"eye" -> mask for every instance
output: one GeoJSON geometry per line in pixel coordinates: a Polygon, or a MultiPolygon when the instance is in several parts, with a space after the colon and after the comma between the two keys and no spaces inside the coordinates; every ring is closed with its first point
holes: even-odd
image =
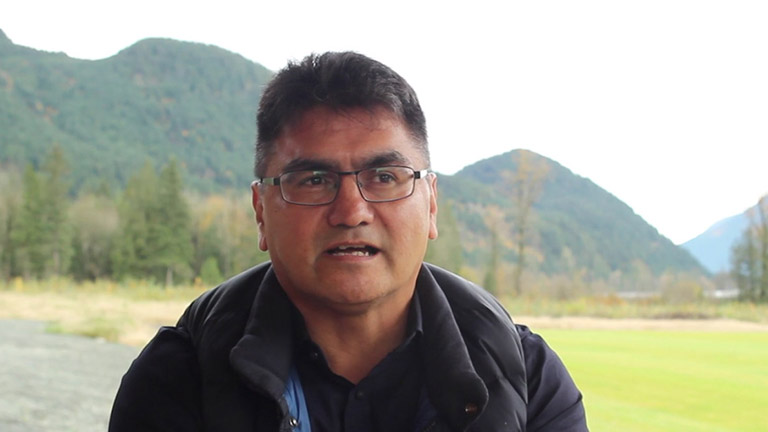
{"type": "Polygon", "coordinates": [[[324,177],[319,175],[313,175],[315,176],[308,177],[304,182],[305,184],[314,185],[320,185],[326,182],[328,180],[324,177]]]}
{"type": "Polygon", "coordinates": [[[295,186],[304,188],[319,187],[326,187],[335,184],[330,173],[323,171],[302,171],[292,173],[292,182],[295,186]]]}
{"type": "Polygon", "coordinates": [[[377,172],[373,180],[377,183],[381,183],[385,184],[389,183],[393,183],[397,182],[397,178],[393,173],[389,172],[377,172]]]}

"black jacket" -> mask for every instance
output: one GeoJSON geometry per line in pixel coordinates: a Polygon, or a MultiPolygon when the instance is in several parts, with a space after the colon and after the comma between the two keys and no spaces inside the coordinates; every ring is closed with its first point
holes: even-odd
{"type": "MultiPolygon", "coordinates": [[[[124,377],[113,408],[109,431],[290,431],[291,424],[283,394],[291,363],[292,350],[291,305],[278,283],[268,262],[246,271],[203,295],[192,303],[175,327],[164,327],[140,354],[124,377]]],[[[581,396],[559,360],[543,341],[522,326],[516,326],[496,300],[481,288],[447,271],[425,264],[418,277],[417,287],[423,320],[423,357],[429,407],[436,411],[428,427],[428,431],[515,431],[534,430],[586,430],[581,396]],[[535,363],[525,356],[524,351],[532,353],[535,363]],[[528,401],[532,389],[537,400],[528,401]]]]}

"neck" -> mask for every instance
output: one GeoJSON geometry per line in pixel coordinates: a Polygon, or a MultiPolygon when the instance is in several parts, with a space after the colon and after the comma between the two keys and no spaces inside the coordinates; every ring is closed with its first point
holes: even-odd
{"type": "Polygon", "coordinates": [[[401,344],[405,336],[410,298],[405,303],[398,305],[389,305],[385,308],[378,308],[355,314],[337,314],[326,311],[307,310],[297,305],[304,317],[308,332],[314,342],[320,346],[333,372],[356,384],[367,375],[388,354],[401,344]]]}

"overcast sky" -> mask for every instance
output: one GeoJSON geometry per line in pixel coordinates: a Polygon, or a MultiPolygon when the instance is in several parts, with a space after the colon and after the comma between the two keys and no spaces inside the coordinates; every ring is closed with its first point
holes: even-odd
{"type": "Polygon", "coordinates": [[[471,163],[517,148],[526,148],[553,159],[615,195],[676,244],[689,240],[721,219],[743,212],[768,190],[768,1],[649,0],[639,1],[511,1],[427,2],[394,0],[371,3],[360,1],[145,1],[119,2],[74,0],[62,1],[8,1],[0,9],[0,27],[14,43],[48,51],[62,51],[75,58],[96,59],[108,57],[146,37],[164,37],[217,45],[277,71],[288,60],[327,50],[356,50],[384,62],[402,74],[416,90],[427,115],[434,169],[448,175],[471,163]]]}

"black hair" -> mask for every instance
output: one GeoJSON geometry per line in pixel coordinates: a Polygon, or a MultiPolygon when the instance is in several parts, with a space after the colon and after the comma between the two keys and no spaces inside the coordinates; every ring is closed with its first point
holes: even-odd
{"type": "Polygon", "coordinates": [[[382,108],[386,109],[403,121],[429,165],[429,152],[427,142],[426,120],[415,92],[401,76],[382,63],[355,52],[328,52],[321,55],[312,54],[297,62],[291,62],[274,76],[263,92],[259,106],[257,117],[258,136],[255,151],[255,176],[262,177],[265,173],[267,160],[274,150],[274,143],[289,123],[298,119],[310,109],[321,106],[338,111],[361,108],[371,111],[382,108]]]}

